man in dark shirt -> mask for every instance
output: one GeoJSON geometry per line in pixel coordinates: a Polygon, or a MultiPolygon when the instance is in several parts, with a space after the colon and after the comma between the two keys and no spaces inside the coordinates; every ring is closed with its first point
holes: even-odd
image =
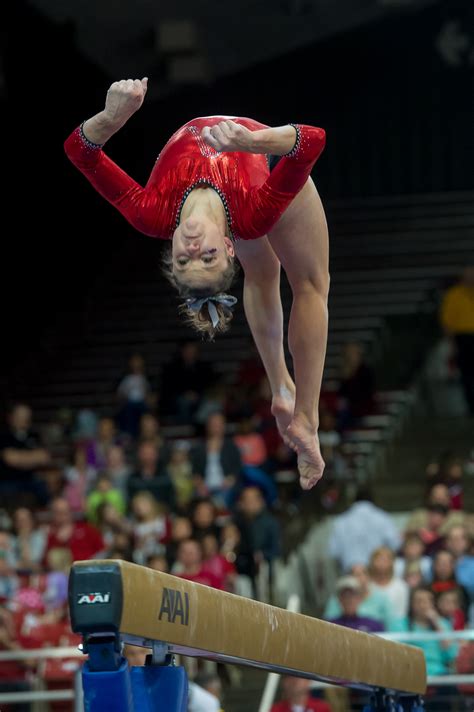
{"type": "Polygon", "coordinates": [[[0,496],[5,497],[13,497],[17,500],[25,495],[35,499],[37,504],[44,504],[47,500],[45,484],[36,478],[37,471],[50,465],[51,459],[49,453],[40,445],[38,437],[31,428],[32,414],[30,406],[18,403],[9,410],[7,421],[7,428],[0,436],[0,496]]]}
{"type": "Polygon", "coordinates": [[[248,486],[241,493],[238,504],[238,511],[235,520],[239,529],[247,531],[254,552],[258,558],[263,558],[271,563],[280,553],[280,541],[281,537],[280,526],[276,518],[268,510],[261,490],[254,486],[248,486]]]}
{"type": "Polygon", "coordinates": [[[191,423],[204,393],[215,381],[215,375],[213,367],[208,363],[201,360],[199,352],[199,343],[192,341],[185,341],[180,345],[179,350],[171,360],[163,366],[160,389],[162,410],[164,414],[178,420],[181,423],[187,424],[191,423]]]}
{"type": "Polygon", "coordinates": [[[146,440],[141,443],[138,449],[137,457],[138,461],[136,470],[129,477],[127,483],[128,496],[130,501],[137,492],[145,491],[151,492],[156,499],[173,509],[175,502],[175,498],[173,486],[169,477],[163,473],[160,464],[159,449],[155,440],[146,440]]]}
{"type": "Polygon", "coordinates": [[[363,594],[360,582],[356,577],[348,575],[339,579],[336,586],[336,590],[342,611],[342,615],[330,622],[357,630],[369,633],[384,632],[383,624],[371,618],[359,616],[357,610],[363,599],[363,594]]]}

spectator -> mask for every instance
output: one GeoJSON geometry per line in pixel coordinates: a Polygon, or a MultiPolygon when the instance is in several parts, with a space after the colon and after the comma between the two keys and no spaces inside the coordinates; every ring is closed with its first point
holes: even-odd
{"type": "Polygon", "coordinates": [[[206,534],[211,534],[219,538],[219,528],[216,522],[216,518],[217,514],[215,504],[208,498],[197,500],[194,504],[191,515],[191,518],[193,529],[192,537],[200,541],[206,534]]]}
{"type": "Polygon", "coordinates": [[[474,599],[474,557],[471,552],[471,543],[469,539],[466,527],[462,526],[455,526],[448,530],[445,544],[447,550],[453,554],[455,561],[455,569],[456,579],[460,585],[466,589],[471,599],[474,599]]]}
{"type": "Polygon", "coordinates": [[[226,558],[228,562],[234,565],[238,573],[237,588],[236,593],[250,598],[253,594],[253,584],[257,568],[250,542],[248,538],[248,532],[241,532],[234,522],[229,522],[223,526],[221,533],[221,554],[226,558]]]}
{"type": "Polygon", "coordinates": [[[87,453],[84,445],[77,445],[74,450],[71,463],[65,468],[64,475],[66,483],[63,493],[64,498],[67,500],[72,511],[76,512],[80,512],[84,511],[86,504],[86,498],[96,478],[97,470],[87,463],[87,453]]]}
{"type": "Polygon", "coordinates": [[[123,377],[118,386],[117,391],[117,395],[120,405],[120,410],[118,416],[118,421],[120,430],[134,438],[138,437],[140,419],[149,407],[149,401],[151,393],[151,388],[150,383],[146,375],[145,363],[142,355],[135,353],[129,358],[129,369],[128,374],[123,377]]]}
{"type": "Polygon", "coordinates": [[[268,510],[264,499],[260,490],[255,487],[246,487],[239,497],[237,513],[235,517],[235,521],[241,533],[242,538],[248,541],[254,556],[257,565],[265,560],[271,565],[280,554],[280,526],[277,520],[268,510]]]}
{"type": "Polygon", "coordinates": [[[96,414],[93,410],[86,408],[82,408],[77,412],[72,432],[72,436],[75,443],[84,445],[86,443],[92,440],[96,437],[98,428],[98,418],[96,414]]]}
{"type": "Polygon", "coordinates": [[[145,491],[137,493],[133,498],[131,504],[131,510],[133,517],[132,528],[135,546],[134,557],[135,562],[143,564],[147,556],[156,552],[160,545],[166,544],[170,538],[171,534],[171,523],[167,515],[167,511],[165,506],[157,501],[150,492],[145,491]]]}
{"type": "Polygon", "coordinates": [[[466,614],[469,604],[469,595],[459,584],[456,578],[455,571],[455,559],[451,552],[444,550],[438,551],[433,560],[433,572],[430,587],[436,598],[443,592],[455,590],[462,594],[462,608],[466,614]]]}
{"type": "Polygon", "coordinates": [[[193,468],[189,454],[190,445],[185,441],[177,441],[171,447],[170,454],[164,469],[164,473],[171,482],[174,490],[176,505],[179,510],[185,511],[191,502],[194,492],[193,468]]]}
{"type": "Polygon", "coordinates": [[[192,538],[193,527],[191,521],[188,517],[178,516],[173,519],[171,531],[171,540],[167,545],[167,557],[169,568],[171,569],[175,563],[179,546],[181,542],[192,538]]]}
{"type": "Polygon", "coordinates": [[[450,508],[455,511],[460,511],[463,509],[464,501],[464,492],[463,483],[464,465],[460,458],[454,458],[447,466],[444,472],[444,481],[448,489],[450,497],[450,508]]]}
{"type": "Polygon", "coordinates": [[[103,472],[111,481],[114,489],[118,490],[124,498],[127,494],[127,483],[131,473],[130,468],[126,461],[125,454],[123,447],[119,445],[114,445],[107,451],[106,462],[106,466],[103,472]]]}
{"type": "Polygon", "coordinates": [[[146,560],[146,566],[152,570],[167,573],[169,572],[169,568],[166,556],[165,554],[154,553],[149,555],[146,560]]]}
{"type": "Polygon", "coordinates": [[[436,606],[439,613],[442,617],[449,621],[452,627],[455,631],[464,629],[466,624],[466,617],[462,605],[462,594],[459,588],[453,588],[453,589],[440,592],[436,597],[436,606]]]}
{"type": "MultiPolygon", "coordinates": [[[[20,660],[12,661],[0,661],[0,693],[13,692],[28,692],[32,689],[27,677],[28,669],[28,664],[24,663],[20,660]]],[[[5,608],[0,608],[0,651],[14,651],[21,650],[22,646],[16,635],[15,628],[11,614],[5,608]]],[[[15,706],[15,711],[20,712],[30,712],[31,708],[30,703],[21,703],[15,706]]]]}
{"type": "Polygon", "coordinates": [[[129,499],[133,498],[136,493],[144,491],[148,491],[154,496],[156,500],[164,503],[172,510],[174,506],[174,494],[172,484],[168,476],[162,473],[160,464],[158,447],[154,441],[144,441],[139,444],[137,469],[130,476],[127,485],[129,499]]]}
{"type": "Polygon", "coordinates": [[[372,589],[385,593],[390,602],[392,614],[393,618],[400,618],[406,616],[408,608],[409,591],[406,582],[395,576],[394,571],[394,564],[395,556],[393,551],[387,547],[381,547],[372,552],[369,568],[372,589]]]}
{"type": "Polygon", "coordinates": [[[232,497],[231,492],[236,486],[240,477],[242,467],[242,463],[239,450],[230,438],[226,437],[226,421],[224,415],[220,413],[214,413],[207,419],[205,441],[192,451],[191,458],[195,478],[196,490],[199,496],[210,496],[220,504],[229,505],[232,497]]]}
{"type": "Polygon", "coordinates": [[[15,560],[13,548],[13,540],[11,534],[7,531],[0,531],[0,605],[10,599],[16,591],[19,585],[19,580],[15,572],[15,560]]]}
{"type": "Polygon", "coordinates": [[[39,570],[43,560],[46,543],[46,534],[43,528],[38,527],[32,510],[24,507],[18,507],[13,514],[13,529],[15,535],[13,541],[13,550],[17,569],[25,569],[33,571],[39,570]]]}
{"type": "MultiPolygon", "coordinates": [[[[371,588],[367,567],[361,564],[357,564],[352,567],[350,571],[350,577],[356,579],[359,584],[360,600],[357,610],[357,614],[363,618],[368,618],[376,621],[383,626],[384,630],[390,630],[391,623],[393,618],[389,599],[385,593],[371,588]]],[[[341,616],[343,612],[338,596],[334,595],[329,598],[325,608],[324,617],[326,620],[335,619],[341,616]]]]}
{"type": "Polygon", "coordinates": [[[97,434],[95,438],[87,443],[86,447],[87,457],[87,463],[96,469],[104,469],[107,464],[107,456],[109,449],[114,445],[119,443],[115,424],[112,418],[108,417],[102,417],[99,421],[97,430],[97,434]]]}
{"type": "Polygon", "coordinates": [[[97,517],[97,526],[101,533],[105,545],[108,549],[113,546],[117,548],[113,543],[117,534],[124,534],[127,538],[131,536],[132,530],[131,525],[127,518],[120,513],[112,503],[105,501],[99,504],[96,511],[97,517]]]}
{"type": "Polygon", "coordinates": [[[336,585],[336,591],[341,611],[341,615],[330,620],[330,622],[357,630],[372,633],[384,631],[384,627],[381,622],[369,617],[361,616],[358,612],[363,600],[363,592],[362,587],[358,579],[353,576],[347,575],[340,578],[336,585]]]}
{"type": "Polygon", "coordinates": [[[228,560],[219,550],[219,543],[217,538],[212,532],[204,535],[200,541],[202,547],[203,557],[203,564],[207,570],[213,573],[217,579],[222,580],[224,590],[230,592],[237,593],[235,586],[237,575],[235,565],[228,560]]]}
{"type": "Polygon", "coordinates": [[[404,570],[403,579],[407,584],[410,590],[417,588],[425,584],[426,580],[423,575],[421,567],[420,562],[416,561],[413,561],[408,563],[404,570]]]}
{"type": "MultiPolygon", "coordinates": [[[[188,712],[220,712],[221,708],[220,699],[219,701],[220,691],[218,696],[212,692],[203,685],[203,680],[199,675],[195,681],[189,681],[188,712]],[[198,679],[200,684],[197,683],[198,679]]],[[[212,680],[215,677],[219,684],[219,691],[220,689],[220,681],[218,676],[212,676],[212,680]]],[[[217,689],[217,683],[215,683],[213,688],[217,689]]]]}
{"type": "Polygon", "coordinates": [[[201,360],[199,352],[199,343],[192,341],[185,341],[180,346],[177,354],[163,367],[161,381],[162,408],[165,415],[171,416],[180,422],[187,424],[191,423],[204,393],[215,380],[214,370],[210,364],[201,360]]]}
{"type": "Polygon", "coordinates": [[[374,409],[375,378],[373,369],[364,361],[364,350],[362,344],[355,342],[351,342],[344,345],[340,373],[340,384],[339,389],[341,425],[346,426],[358,418],[368,414],[374,409]]]}
{"type": "Polygon", "coordinates": [[[451,553],[456,561],[457,561],[463,557],[468,553],[469,545],[469,540],[466,527],[459,525],[450,528],[447,533],[445,544],[446,549],[451,553]]]}
{"type": "Polygon", "coordinates": [[[163,440],[160,431],[160,425],[158,420],[152,413],[144,413],[140,419],[139,430],[139,441],[153,441],[157,447],[159,452],[162,446],[163,440]]]}
{"type": "Polygon", "coordinates": [[[41,446],[38,436],[32,429],[32,410],[27,404],[16,404],[9,411],[7,421],[7,428],[0,436],[0,498],[4,500],[9,497],[14,497],[17,502],[21,499],[23,503],[44,505],[48,499],[47,491],[42,481],[37,478],[37,473],[43,468],[49,466],[51,461],[50,454],[41,446]]]}
{"type": "Polygon", "coordinates": [[[474,416],[474,266],[470,265],[464,269],[460,282],[446,291],[441,304],[440,318],[442,326],[446,334],[454,340],[457,352],[457,361],[467,406],[471,416],[474,416]]]}
{"type": "Polygon", "coordinates": [[[120,490],[114,488],[111,480],[106,474],[102,474],[98,478],[95,486],[88,496],[86,504],[87,519],[93,524],[97,525],[99,521],[98,510],[99,506],[105,503],[112,505],[120,515],[124,515],[126,510],[126,502],[120,490]]]}
{"type": "Polygon", "coordinates": [[[417,565],[423,580],[428,581],[431,577],[431,561],[430,557],[424,555],[425,546],[419,534],[415,533],[406,533],[402,549],[402,556],[396,557],[394,568],[394,573],[396,577],[406,579],[408,567],[411,567],[412,572],[416,570],[414,565],[417,565]]]}
{"type": "Polygon", "coordinates": [[[105,547],[99,530],[84,522],[74,522],[68,502],[64,498],[58,497],[51,502],[51,522],[47,533],[46,558],[49,551],[54,548],[64,548],[71,551],[72,561],[92,559],[105,547]]]}
{"type": "Polygon", "coordinates": [[[361,489],[357,494],[353,505],[344,513],[335,518],[333,528],[329,541],[329,555],[338,561],[343,571],[347,573],[354,564],[368,564],[371,555],[374,550],[382,546],[387,546],[394,550],[398,550],[400,545],[400,535],[390,515],[374,505],[371,494],[368,490],[361,489]]]}
{"type": "Polygon", "coordinates": [[[195,539],[189,539],[184,541],[179,546],[176,571],[176,575],[184,579],[222,590],[224,587],[224,580],[218,577],[212,572],[207,569],[203,563],[203,557],[201,545],[195,539]]]}
{"type": "Polygon", "coordinates": [[[283,700],[273,705],[270,712],[292,712],[296,711],[311,712],[331,712],[330,706],[324,701],[310,697],[310,688],[311,682],[305,679],[286,675],[282,678],[283,700]]]}
{"type": "Polygon", "coordinates": [[[267,459],[267,452],[265,442],[261,434],[255,431],[251,418],[245,418],[240,421],[239,425],[238,432],[234,437],[234,442],[238,448],[241,455],[242,464],[253,467],[264,467],[267,459]]]}
{"type": "MultiPolygon", "coordinates": [[[[428,507],[432,505],[441,505],[449,509],[451,506],[451,499],[449,489],[446,484],[437,482],[431,485],[427,495],[425,507],[414,510],[409,517],[405,526],[406,533],[419,533],[420,529],[427,529],[428,511],[428,507]]],[[[448,515],[439,533],[445,535],[448,529],[455,525],[463,523],[465,518],[464,513],[456,511],[449,511],[448,515]]]]}
{"type": "Polygon", "coordinates": [[[49,550],[46,560],[46,567],[47,569],[45,590],[43,594],[43,598],[46,610],[49,611],[61,608],[66,605],[68,594],[68,581],[72,560],[70,551],[63,548],[53,549],[49,550]]]}
{"type": "MultiPolygon", "coordinates": [[[[436,612],[433,592],[424,587],[419,587],[411,592],[408,616],[399,620],[393,629],[402,632],[442,632],[452,630],[451,624],[436,612]]],[[[424,653],[427,667],[427,674],[431,676],[448,674],[457,654],[457,646],[445,640],[421,640],[408,642],[422,649],[424,653]]]]}
{"type": "Polygon", "coordinates": [[[443,530],[448,514],[448,508],[439,504],[432,504],[427,507],[427,515],[426,526],[419,529],[419,535],[425,546],[425,551],[428,556],[432,556],[442,548],[444,541],[443,530]]]}

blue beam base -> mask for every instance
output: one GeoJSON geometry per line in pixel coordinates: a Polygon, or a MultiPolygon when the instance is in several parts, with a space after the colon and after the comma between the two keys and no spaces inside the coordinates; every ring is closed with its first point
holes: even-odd
{"type": "Polygon", "coordinates": [[[188,700],[188,682],[184,668],[180,667],[152,665],[129,668],[127,660],[122,659],[118,669],[105,671],[91,670],[88,661],[84,664],[82,674],[85,712],[186,712],[188,700]]]}

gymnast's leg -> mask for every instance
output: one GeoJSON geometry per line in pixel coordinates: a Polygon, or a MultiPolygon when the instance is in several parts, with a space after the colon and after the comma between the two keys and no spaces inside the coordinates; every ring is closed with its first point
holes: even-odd
{"type": "Polygon", "coordinates": [[[272,412],[275,417],[280,433],[284,437],[287,428],[293,416],[294,406],[295,387],[286,365],[283,344],[283,313],[280,294],[280,263],[269,243],[267,236],[256,240],[235,242],[236,253],[244,271],[244,307],[248,323],[268,377],[272,393],[272,412]]]}
{"type": "Polygon", "coordinates": [[[313,182],[310,178],[307,183],[293,201],[269,235],[269,241],[287,275],[293,294],[293,300],[289,323],[288,340],[294,366],[296,394],[294,415],[286,431],[286,439],[297,453],[301,484],[304,489],[311,489],[323,475],[324,465],[320,452],[317,431],[319,423],[318,405],[326,350],[328,321],[327,301],[329,288],[329,253],[327,225],[322,204],[313,182]]]}

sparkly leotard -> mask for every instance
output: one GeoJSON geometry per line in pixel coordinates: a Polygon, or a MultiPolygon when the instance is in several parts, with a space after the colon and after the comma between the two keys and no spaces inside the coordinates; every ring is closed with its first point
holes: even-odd
{"type": "Polygon", "coordinates": [[[70,159],[102,196],[112,203],[137,230],[154,237],[170,239],[179,222],[183,203],[193,189],[206,186],[212,187],[219,194],[225,209],[230,235],[234,239],[256,239],[268,233],[305,183],[325,144],[325,133],[323,129],[304,125],[294,125],[298,136],[291,152],[280,159],[271,173],[265,155],[240,152],[219,152],[207,145],[200,135],[203,126],[212,126],[229,117],[253,131],[268,127],[250,118],[212,116],[194,119],[183,126],[171,137],[158,157],[146,186],[142,188],[111,160],[100,147],[87,141],[80,126],[65,141],[65,151],[70,159]]]}

